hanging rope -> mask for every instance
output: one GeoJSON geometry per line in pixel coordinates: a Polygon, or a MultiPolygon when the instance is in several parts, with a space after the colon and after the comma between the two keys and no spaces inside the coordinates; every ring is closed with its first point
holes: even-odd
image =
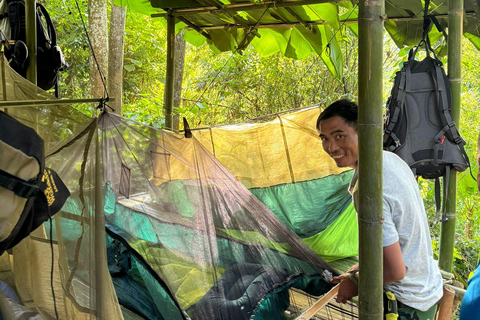
{"type": "Polygon", "coordinates": [[[110,100],[109,99],[106,83],[106,79],[101,70],[92,45],[86,26],[77,0],[75,0],[76,5],[82,24],[92,55],[93,58],[98,72],[100,76],[103,85],[104,91],[104,96],[102,97],[106,98],[106,101],[110,100]]]}

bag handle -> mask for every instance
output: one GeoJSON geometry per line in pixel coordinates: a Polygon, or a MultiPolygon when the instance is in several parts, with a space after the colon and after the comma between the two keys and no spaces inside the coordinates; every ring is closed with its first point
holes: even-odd
{"type": "Polygon", "coordinates": [[[437,57],[431,45],[428,33],[431,29],[433,23],[440,32],[443,32],[443,29],[437,19],[434,15],[428,15],[428,11],[430,0],[425,0],[424,14],[423,19],[423,31],[422,38],[419,43],[410,50],[408,57],[409,60],[413,60],[415,57],[419,47],[424,46],[426,51],[427,56],[430,57],[430,53],[432,54],[434,59],[441,65],[442,65],[441,61],[437,57]]]}
{"type": "MultiPolygon", "coordinates": [[[[40,9],[40,14],[44,16],[46,21],[47,27],[47,31],[51,41],[51,47],[53,47],[57,45],[56,32],[52,22],[49,14],[45,8],[41,3],[37,2],[37,10],[40,9]]],[[[42,18],[38,15],[37,16],[37,20],[38,19],[42,18]]]]}

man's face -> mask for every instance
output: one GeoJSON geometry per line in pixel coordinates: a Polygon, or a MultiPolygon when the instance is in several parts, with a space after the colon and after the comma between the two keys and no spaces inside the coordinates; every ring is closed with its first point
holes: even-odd
{"type": "Polygon", "coordinates": [[[353,127],[346,123],[342,117],[338,116],[335,116],[321,121],[318,128],[324,151],[328,153],[334,160],[338,167],[348,167],[356,169],[358,161],[358,136],[356,131],[353,127]]]}

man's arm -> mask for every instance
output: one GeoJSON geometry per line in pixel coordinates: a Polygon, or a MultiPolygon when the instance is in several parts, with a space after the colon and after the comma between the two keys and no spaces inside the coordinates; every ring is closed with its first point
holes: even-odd
{"type": "MultiPolygon", "coordinates": [[[[389,246],[383,248],[383,283],[386,284],[404,279],[406,273],[406,269],[398,240],[397,242],[389,246]]],[[[331,283],[340,283],[340,287],[337,296],[336,301],[340,303],[344,303],[353,297],[358,295],[358,288],[348,277],[348,273],[346,273],[336,277],[335,276],[331,283]]],[[[356,265],[349,270],[358,270],[358,265],[356,265]]],[[[355,275],[358,280],[359,273],[355,274],[355,275]]]]}
{"type": "Polygon", "coordinates": [[[406,269],[400,247],[399,243],[398,241],[393,244],[389,246],[383,248],[383,283],[386,284],[393,282],[398,281],[404,278],[406,273],[406,269]]]}

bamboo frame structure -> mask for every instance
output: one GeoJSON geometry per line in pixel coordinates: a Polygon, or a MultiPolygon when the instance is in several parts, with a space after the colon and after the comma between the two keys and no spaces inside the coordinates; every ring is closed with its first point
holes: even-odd
{"type": "MultiPolygon", "coordinates": [[[[301,22],[291,22],[268,24],[262,24],[255,27],[258,29],[266,29],[287,28],[291,28],[295,26],[305,26],[306,23],[310,26],[329,25],[329,23],[325,21],[305,21],[301,22]]],[[[189,24],[184,21],[189,26],[186,30],[195,30],[200,33],[204,36],[210,39],[210,35],[204,31],[226,29],[233,29],[246,28],[242,25],[230,24],[210,26],[206,26],[200,27],[193,24],[190,21],[189,24]]],[[[400,22],[421,21],[423,20],[423,17],[386,17],[386,21],[400,22]]],[[[343,25],[353,24],[357,24],[359,20],[355,19],[353,20],[342,20],[338,22],[343,25]]],[[[438,19],[444,19],[448,18],[448,14],[439,14],[434,16],[438,19]]],[[[476,13],[472,12],[465,12],[465,17],[474,17],[476,13]]],[[[181,20],[182,17],[178,16],[177,19],[181,20]]]]}
{"type": "Polygon", "coordinates": [[[383,97],[379,93],[383,92],[383,70],[382,66],[383,56],[383,44],[384,0],[364,0],[359,2],[359,47],[358,60],[362,62],[358,68],[358,100],[359,104],[358,117],[358,145],[359,149],[358,176],[358,199],[357,203],[359,235],[359,268],[361,276],[359,278],[359,319],[379,320],[383,319],[383,255],[382,236],[383,214],[382,210],[383,204],[382,188],[383,178],[382,164],[383,160],[382,152],[383,142],[383,97]]]}
{"type": "MultiPolygon", "coordinates": [[[[448,49],[448,73],[452,96],[452,118],[459,128],[461,97],[461,69],[462,47],[463,21],[463,0],[449,0],[449,26],[448,49]]],[[[452,169],[448,186],[444,185],[444,196],[448,194],[448,196],[445,210],[448,221],[442,223],[441,228],[439,263],[440,268],[451,273],[453,266],[453,257],[456,217],[456,194],[457,174],[456,170],[452,169]]]]}
{"type": "MultiPolygon", "coordinates": [[[[212,6],[208,6],[193,8],[171,10],[171,15],[176,16],[184,16],[202,14],[208,14],[212,12],[220,12],[224,13],[231,12],[244,11],[259,10],[263,10],[269,6],[272,1],[266,1],[259,4],[253,4],[250,2],[230,4],[228,5],[212,6]]],[[[307,5],[336,2],[346,1],[348,0],[339,0],[335,1],[323,0],[306,0],[302,1],[290,0],[284,0],[275,4],[275,7],[280,8],[284,8],[307,5]]],[[[164,18],[168,16],[168,13],[160,13],[158,14],[152,14],[152,17],[162,17],[164,18]]]]}
{"type": "Polygon", "coordinates": [[[95,279],[96,303],[95,308],[97,312],[97,319],[107,319],[108,312],[104,300],[108,293],[108,283],[104,276],[104,272],[98,272],[101,270],[108,270],[106,246],[106,236],[104,216],[103,180],[102,151],[100,147],[100,139],[98,127],[98,117],[96,118],[97,124],[95,128],[96,132],[95,157],[95,213],[94,232],[95,246],[94,250],[95,260],[95,279]]]}
{"type": "MultiPolygon", "coordinates": [[[[104,98],[93,98],[89,99],[63,99],[41,100],[34,100],[12,101],[0,101],[0,108],[13,107],[29,107],[34,106],[57,105],[65,105],[83,103],[97,103],[101,102],[104,98]]],[[[114,101],[114,98],[110,98],[110,101],[114,101]]],[[[3,87],[4,92],[7,91],[3,87]]]]}
{"type": "Polygon", "coordinates": [[[174,73],[175,43],[175,17],[170,14],[167,17],[167,60],[166,79],[165,88],[164,105],[165,123],[165,127],[168,131],[173,129],[173,109],[174,87],[174,73]]]}
{"type": "Polygon", "coordinates": [[[316,313],[316,312],[322,308],[328,303],[337,295],[340,285],[338,284],[328,292],[321,298],[318,300],[310,307],[294,320],[308,320],[312,318],[316,313]]]}
{"type": "Polygon", "coordinates": [[[26,43],[28,50],[28,62],[29,60],[26,76],[28,80],[36,85],[37,83],[37,56],[36,17],[36,0],[25,0],[25,12],[26,34],[26,43]]]}

